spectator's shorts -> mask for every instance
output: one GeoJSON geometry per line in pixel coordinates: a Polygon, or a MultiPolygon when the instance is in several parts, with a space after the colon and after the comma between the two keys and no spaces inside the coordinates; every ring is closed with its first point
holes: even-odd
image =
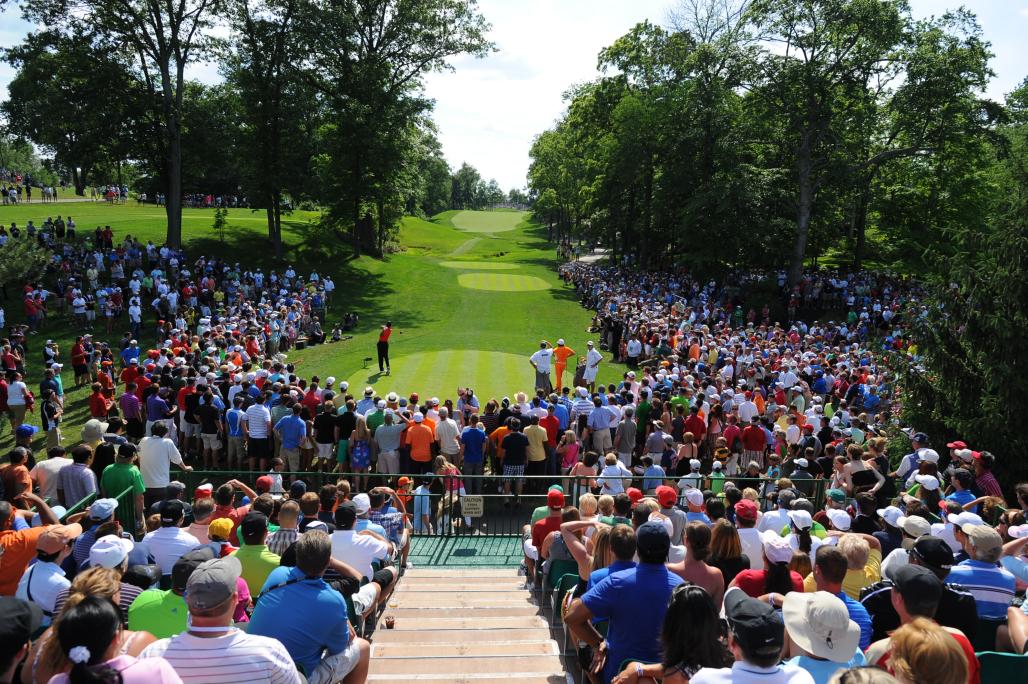
{"type": "Polygon", "coordinates": [[[326,460],[332,460],[334,455],[334,445],[331,443],[325,444],[321,443],[317,443],[317,453],[315,457],[326,460]]]}
{"type": "Polygon", "coordinates": [[[369,583],[364,585],[350,597],[353,603],[354,609],[358,616],[363,615],[372,605],[375,601],[378,594],[377,584],[373,583],[369,583]]]}
{"type": "Polygon", "coordinates": [[[351,640],[344,651],[334,655],[324,657],[316,669],[307,675],[308,684],[333,684],[342,680],[358,665],[360,658],[360,648],[356,641],[351,640]]]}
{"type": "Polygon", "coordinates": [[[188,437],[197,436],[200,434],[200,425],[197,423],[191,423],[185,420],[180,420],[180,427],[182,436],[188,438],[188,437]]]}
{"type": "Polygon", "coordinates": [[[206,433],[200,433],[204,449],[220,449],[222,445],[220,438],[219,433],[214,433],[210,434],[206,433]]]}
{"type": "Polygon", "coordinates": [[[503,465],[503,475],[505,479],[511,481],[515,480],[524,481],[525,465],[503,465]]]}
{"type": "Polygon", "coordinates": [[[292,472],[299,472],[300,468],[300,464],[299,449],[289,449],[282,447],[279,453],[279,457],[285,461],[287,471],[292,472]]]}

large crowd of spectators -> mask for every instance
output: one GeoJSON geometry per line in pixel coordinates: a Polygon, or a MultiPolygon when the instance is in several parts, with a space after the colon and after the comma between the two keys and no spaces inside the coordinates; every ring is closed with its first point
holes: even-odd
{"type": "Polygon", "coordinates": [[[699,283],[685,272],[659,276],[572,262],[560,271],[595,312],[597,339],[576,369],[562,340],[533,354],[535,391],[481,399],[470,387],[442,399],[412,388],[384,393],[317,376],[302,377],[285,355],[294,346],[332,341],[322,326],[334,283],[318,273],[266,272],[114,235],[110,228],[68,235],[74,221],[58,219],[38,227],[11,226],[8,239],[35,238],[53,253],[47,274],[22,288],[26,320],[2,340],[0,400],[17,442],[2,471],[0,589],[6,677],[19,666],[23,682],[115,677],[130,681],[364,681],[377,617],[408,562],[412,536],[471,524],[458,508],[464,495],[500,491],[504,514],[520,518],[527,495],[545,497],[522,532],[528,582],[563,569],[574,579],[562,611],[585,669],[597,681],[786,682],[899,681],[923,684],[978,682],[981,650],[1026,651],[1028,616],[1014,601],[1028,579],[1028,484],[1005,493],[992,472],[997,456],[957,441],[933,448],[927,435],[909,429],[910,451],[890,455],[889,439],[898,435],[895,354],[918,355],[907,328],[919,312],[917,284],[880,274],[811,271],[797,288],[776,287],[786,311],[839,311],[834,320],[792,318],[784,325],[750,303],[749,288],[778,274],[734,274],[729,284],[699,283]],[[89,385],[89,420],[69,452],[62,431],[65,362],[78,386],[89,385]],[[56,310],[82,333],[67,352],[46,340],[40,369],[29,349],[56,310]],[[596,381],[605,353],[629,365],[617,383],[596,381]],[[210,471],[201,487],[187,487],[172,473],[196,468],[210,471]],[[39,403],[46,450],[24,416],[39,403]],[[61,511],[90,496],[91,506],[70,516],[61,511]],[[118,514],[129,499],[138,519],[118,514]]]}

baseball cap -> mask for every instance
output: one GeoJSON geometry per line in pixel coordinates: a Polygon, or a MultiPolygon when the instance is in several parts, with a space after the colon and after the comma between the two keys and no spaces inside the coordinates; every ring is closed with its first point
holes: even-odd
{"type": "Polygon", "coordinates": [[[6,652],[15,651],[29,641],[39,630],[42,624],[43,616],[42,610],[34,603],[10,596],[0,596],[0,641],[4,646],[6,652]]]}
{"type": "Polygon", "coordinates": [[[656,521],[648,521],[638,527],[636,531],[637,541],[637,549],[647,555],[659,555],[662,551],[665,556],[670,548],[670,537],[664,525],[656,521]]]}
{"type": "Polygon", "coordinates": [[[793,525],[800,530],[808,530],[812,528],[813,521],[810,513],[803,510],[790,510],[788,515],[793,525]]]}
{"type": "Polygon", "coordinates": [[[926,444],[929,443],[929,439],[926,433],[922,432],[916,432],[911,437],[912,441],[915,441],[922,444],[926,444]]]}
{"type": "Polygon", "coordinates": [[[413,415],[413,421],[416,423],[422,423],[424,419],[424,415],[420,412],[415,412],[413,415]]]}
{"type": "Polygon", "coordinates": [[[809,463],[807,459],[802,457],[794,460],[794,462],[797,466],[801,468],[805,468],[809,466],[809,463]]]}
{"type": "Polygon", "coordinates": [[[828,509],[826,514],[832,525],[836,530],[847,531],[850,529],[852,523],[852,519],[846,511],[839,509],[828,509]]]}
{"type": "Polygon", "coordinates": [[[370,499],[367,494],[361,493],[354,496],[352,500],[358,515],[364,515],[370,511],[370,499]]]}
{"type": "Polygon", "coordinates": [[[943,582],[929,568],[910,564],[904,564],[889,573],[896,590],[904,600],[914,600],[918,602],[938,602],[943,592],[943,582]]]}
{"type": "Polygon", "coordinates": [[[246,515],[240,525],[241,530],[244,537],[250,536],[258,534],[262,531],[266,531],[268,527],[268,517],[264,514],[258,511],[249,511],[246,515]]]}
{"type": "Polygon", "coordinates": [[[915,476],[915,481],[919,483],[924,488],[929,491],[934,491],[939,489],[940,483],[936,476],[919,474],[915,476]]]}
{"type": "Polygon", "coordinates": [[[1010,526],[1008,529],[1008,533],[1011,538],[1021,538],[1028,537],[1028,524],[1022,524],[1024,525],[1010,526]]]}
{"type": "Polygon", "coordinates": [[[195,501],[202,498],[208,498],[212,496],[213,492],[213,483],[205,483],[195,488],[193,497],[195,501]]]}
{"type": "Polygon", "coordinates": [[[901,528],[905,533],[912,537],[919,537],[930,533],[931,529],[930,523],[924,518],[919,516],[901,516],[897,521],[897,527],[901,528]]]}
{"type": "Polygon", "coordinates": [[[774,563],[789,562],[793,554],[793,550],[789,539],[772,530],[768,530],[761,533],[761,540],[764,553],[770,562],[774,563]]]}
{"type": "Polygon", "coordinates": [[[841,599],[829,592],[821,591],[806,593],[793,591],[785,595],[782,611],[785,626],[792,641],[805,651],[816,657],[839,663],[846,663],[852,658],[859,644],[861,633],[858,624],[850,619],[848,609],[841,599]]]}
{"type": "Polygon", "coordinates": [[[695,470],[699,470],[701,467],[701,461],[697,459],[690,459],[689,464],[690,469],[695,470]]]}
{"type": "Polygon", "coordinates": [[[903,517],[903,511],[899,508],[895,506],[889,506],[882,509],[877,509],[876,513],[892,527],[900,527],[898,520],[903,517]]]}
{"type": "Polygon", "coordinates": [[[181,519],[184,514],[184,507],[181,501],[175,500],[166,500],[160,503],[159,512],[162,523],[172,523],[181,519]]]}
{"type": "Polygon", "coordinates": [[[23,424],[18,426],[15,432],[17,438],[25,438],[30,437],[40,430],[38,427],[30,424],[23,424]]]}
{"type": "Polygon", "coordinates": [[[969,462],[973,461],[974,455],[973,457],[974,452],[967,448],[956,449],[955,454],[960,461],[969,462]]]}
{"type": "Polygon", "coordinates": [[[305,482],[301,480],[294,480],[291,484],[289,490],[289,498],[294,499],[300,499],[307,490],[307,486],[305,482]]]}
{"type": "Polygon", "coordinates": [[[686,501],[690,504],[696,506],[702,505],[704,500],[702,491],[694,488],[686,491],[685,494],[686,501]]]}
{"type": "Polygon", "coordinates": [[[789,508],[798,495],[796,491],[790,488],[786,488],[778,492],[777,497],[777,503],[780,507],[789,508]]]}
{"type": "Polygon", "coordinates": [[[82,531],[80,525],[63,525],[59,524],[50,526],[41,534],[36,543],[36,549],[46,554],[54,554],[60,552],[72,542],[82,531]]]}
{"type": "Polygon", "coordinates": [[[273,485],[273,479],[268,475],[264,475],[259,477],[258,477],[255,483],[255,488],[260,492],[269,492],[273,485]]]}
{"type": "Polygon", "coordinates": [[[106,568],[115,568],[120,566],[134,547],[133,541],[114,535],[107,535],[95,541],[89,552],[89,562],[91,566],[100,566],[106,568]]]}
{"type": "Polygon", "coordinates": [[[674,505],[677,501],[677,493],[672,487],[665,485],[661,485],[656,488],[655,492],[657,499],[661,506],[666,508],[674,505]]]}
{"type": "Polygon", "coordinates": [[[235,591],[242,569],[240,561],[234,556],[225,557],[208,560],[198,565],[189,577],[186,585],[185,596],[185,601],[190,608],[207,609],[220,605],[230,598],[235,591]]]}
{"type": "Polygon", "coordinates": [[[400,477],[398,480],[398,487],[402,488],[410,484],[411,483],[411,479],[407,477],[400,477]]]}
{"type": "Polygon", "coordinates": [[[1002,536],[992,528],[986,525],[964,525],[961,529],[970,538],[973,545],[980,555],[977,559],[987,562],[996,562],[998,558],[1003,545],[1002,536]]]}
{"type": "Polygon", "coordinates": [[[967,445],[964,441],[960,440],[950,442],[946,444],[947,448],[954,449],[967,449],[967,445]]]}
{"type": "Polygon", "coordinates": [[[338,504],[334,516],[336,524],[349,529],[354,523],[357,517],[357,507],[353,501],[343,501],[338,504]]]}
{"type": "Polygon", "coordinates": [[[636,487],[631,487],[626,490],[626,494],[630,500],[633,505],[641,501],[644,497],[644,493],[636,487]]]}
{"type": "Polygon", "coordinates": [[[949,571],[954,564],[955,558],[951,548],[944,539],[928,536],[919,538],[910,549],[910,555],[915,556],[920,560],[921,564],[942,571],[949,571]]]}
{"type": "Polygon", "coordinates": [[[754,501],[747,499],[742,499],[733,506],[737,517],[747,520],[756,520],[758,516],[758,507],[754,501]]]}
{"type": "MultiPolygon", "coordinates": [[[[780,652],[784,642],[784,623],[772,606],[767,603],[750,597],[741,589],[733,588],[725,596],[724,607],[729,626],[736,640],[745,651],[759,656],[776,654],[780,652]]],[[[852,657],[853,652],[849,652],[848,657],[852,657]]]]}
{"type": "Polygon", "coordinates": [[[174,564],[171,575],[172,579],[172,587],[181,590],[185,590],[190,576],[198,566],[207,561],[214,559],[215,555],[213,549],[208,546],[201,546],[181,556],[174,564]]]}
{"type": "Polygon", "coordinates": [[[228,518],[219,518],[212,521],[211,522],[208,527],[208,537],[215,537],[220,540],[227,540],[232,530],[232,521],[228,518]]]}
{"type": "Polygon", "coordinates": [[[951,514],[946,516],[946,522],[951,523],[959,528],[963,528],[964,525],[984,525],[985,523],[983,519],[978,515],[969,511],[963,511],[957,514],[951,514]]]}
{"type": "Polygon", "coordinates": [[[835,488],[831,488],[826,491],[826,496],[832,500],[837,503],[845,503],[846,499],[845,491],[835,488]]]}
{"type": "Polygon", "coordinates": [[[547,506],[552,509],[562,509],[564,505],[564,494],[555,490],[550,490],[547,494],[547,506]]]}
{"type": "Polygon", "coordinates": [[[114,513],[118,506],[118,500],[111,498],[96,499],[89,507],[90,512],[89,516],[91,520],[101,521],[109,519],[114,513]]]}
{"type": "Polygon", "coordinates": [[[938,452],[933,449],[927,448],[923,448],[918,450],[917,454],[920,459],[932,463],[938,463],[940,457],[939,456],[938,452]]]}

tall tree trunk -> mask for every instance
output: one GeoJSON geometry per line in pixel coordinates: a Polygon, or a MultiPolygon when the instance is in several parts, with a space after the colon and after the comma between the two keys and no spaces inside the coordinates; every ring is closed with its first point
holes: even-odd
{"type": "Polygon", "coordinates": [[[378,241],[378,256],[382,256],[384,252],[385,230],[384,203],[383,199],[379,198],[377,203],[378,213],[378,241]]]}
{"type": "Polygon", "coordinates": [[[360,155],[356,154],[354,160],[354,174],[353,181],[356,187],[352,190],[353,194],[353,220],[352,245],[354,252],[354,256],[359,257],[361,253],[360,235],[361,213],[361,194],[360,190],[361,176],[363,170],[361,162],[360,155]]]}
{"type": "Polygon", "coordinates": [[[808,241],[813,199],[813,174],[811,154],[811,132],[805,131],[797,156],[798,184],[797,230],[789,273],[789,284],[794,285],[799,282],[803,270],[806,246],[808,241]]]}
{"type": "Polygon", "coordinates": [[[76,166],[72,165],[71,170],[72,178],[75,189],[75,194],[79,196],[84,196],[85,183],[84,182],[85,174],[80,172],[76,166]]]}
{"type": "Polygon", "coordinates": [[[166,241],[170,247],[177,248],[181,246],[182,236],[182,189],[181,166],[182,162],[181,135],[176,122],[169,122],[168,138],[168,157],[166,165],[166,175],[167,193],[166,200],[167,230],[166,241]]]}
{"type": "Polygon", "coordinates": [[[282,259],[284,246],[282,238],[281,201],[282,200],[281,193],[276,192],[275,196],[274,215],[275,242],[274,245],[276,259],[282,259]]]}
{"type": "Polygon", "coordinates": [[[854,270],[860,270],[862,266],[862,260],[866,244],[866,233],[867,213],[871,195],[870,182],[867,182],[864,186],[860,193],[854,216],[853,226],[855,241],[854,245],[853,266],[854,270]]]}

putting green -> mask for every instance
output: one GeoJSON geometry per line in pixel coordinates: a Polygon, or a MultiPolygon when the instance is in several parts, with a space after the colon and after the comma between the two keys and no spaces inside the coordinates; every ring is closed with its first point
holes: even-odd
{"type": "Polygon", "coordinates": [[[493,351],[448,349],[448,350],[410,354],[392,359],[391,375],[380,374],[374,360],[366,370],[359,370],[348,378],[350,395],[361,397],[365,386],[372,386],[381,397],[393,390],[403,395],[416,391],[423,397],[432,395],[457,399],[456,388],[471,385],[483,406],[488,399],[514,395],[519,391],[531,392],[534,382],[534,373],[528,363],[529,354],[521,355],[493,351]]]}
{"type": "Polygon", "coordinates": [[[505,211],[462,211],[453,215],[450,220],[453,226],[464,231],[486,233],[504,232],[514,230],[522,220],[525,212],[505,211]]]}
{"type": "Polygon", "coordinates": [[[465,273],[458,276],[458,283],[465,288],[490,291],[515,292],[528,291],[539,291],[549,289],[549,284],[543,279],[533,276],[486,273],[465,273]]]}
{"type": "Polygon", "coordinates": [[[480,270],[513,270],[518,268],[518,264],[482,261],[445,261],[440,263],[440,265],[447,268],[457,269],[480,270]]]}

